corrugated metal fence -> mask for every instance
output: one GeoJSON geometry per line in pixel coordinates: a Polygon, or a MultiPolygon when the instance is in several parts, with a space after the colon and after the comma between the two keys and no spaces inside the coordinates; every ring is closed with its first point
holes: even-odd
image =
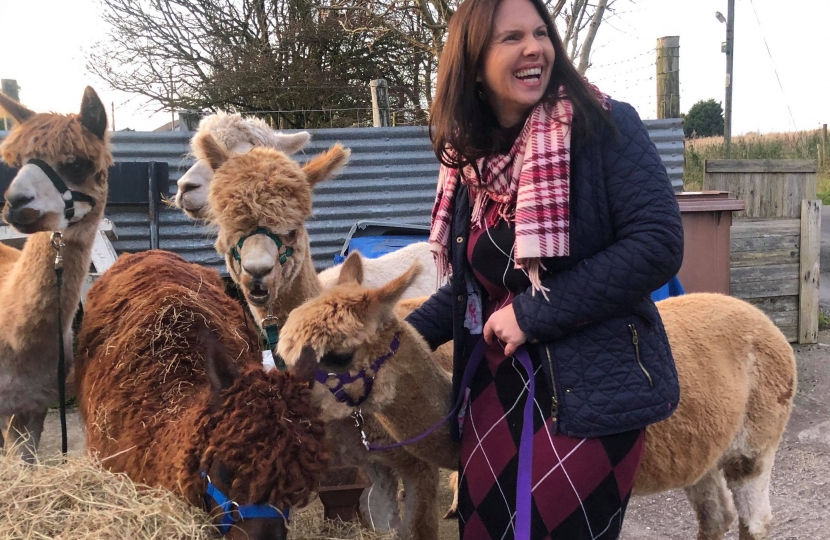
{"type": "MultiPolygon", "coordinates": [[[[339,251],[352,225],[359,220],[387,221],[391,223],[427,225],[434,197],[438,168],[425,127],[394,127],[388,128],[311,129],[312,139],[306,150],[295,157],[301,162],[339,142],[352,150],[351,162],[339,176],[317,186],[314,197],[314,216],[308,224],[315,266],[320,269],[331,265],[335,253],[339,251]]],[[[176,195],[176,182],[194,161],[188,154],[190,132],[116,132],[113,137],[114,161],[164,161],[170,166],[170,196],[176,195]]],[[[224,261],[213,249],[213,234],[203,226],[190,220],[184,213],[168,207],[160,215],[160,247],[180,254],[190,261],[212,266],[224,273],[224,261]]],[[[644,121],[656,145],[676,191],[682,190],[684,144],[681,119],[644,121]]],[[[149,220],[147,207],[109,205],[106,214],[117,226],[118,238],[113,244],[119,253],[149,249],[149,220]]],[[[0,140],[7,134],[0,131],[0,140]]]]}

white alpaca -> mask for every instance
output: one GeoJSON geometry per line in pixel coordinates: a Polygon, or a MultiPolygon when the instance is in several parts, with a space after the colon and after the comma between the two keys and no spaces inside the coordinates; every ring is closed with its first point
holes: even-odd
{"type": "MultiPolygon", "coordinates": [[[[365,269],[365,286],[372,288],[378,288],[403,274],[413,263],[418,262],[423,270],[404,293],[401,299],[408,299],[431,295],[436,291],[437,277],[436,265],[428,242],[417,242],[375,259],[363,258],[362,263],[365,269]]],[[[322,286],[325,290],[336,284],[341,271],[342,265],[337,265],[324,270],[318,274],[322,286]]]]}

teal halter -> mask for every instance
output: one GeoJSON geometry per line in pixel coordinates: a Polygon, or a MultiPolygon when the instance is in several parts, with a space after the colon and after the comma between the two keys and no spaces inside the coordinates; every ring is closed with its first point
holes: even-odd
{"type": "Polygon", "coordinates": [[[238,242],[237,245],[232,248],[231,253],[235,260],[241,263],[241,257],[240,252],[246,239],[252,236],[260,234],[268,236],[276,245],[278,249],[280,265],[283,265],[287,262],[288,258],[293,255],[294,249],[290,246],[284,246],[279,237],[263,227],[258,227],[257,229],[247,235],[243,236],[238,242]]]}

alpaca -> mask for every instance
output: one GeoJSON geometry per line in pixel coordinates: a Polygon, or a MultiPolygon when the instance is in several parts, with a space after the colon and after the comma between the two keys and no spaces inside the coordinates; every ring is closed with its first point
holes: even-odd
{"type": "MultiPolygon", "coordinates": [[[[189,263],[177,255],[159,250],[121,256],[90,290],[78,346],[77,375],[79,406],[86,430],[88,451],[96,453],[104,466],[114,472],[124,472],[137,483],[167,488],[212,514],[218,526],[224,515],[209,491],[211,485],[236,503],[242,513],[247,505],[280,509],[305,505],[321,480],[329,456],[323,440],[324,426],[312,404],[308,385],[287,373],[262,371],[254,333],[247,332],[241,306],[225,294],[224,284],[216,271],[189,263]]],[[[266,518],[238,520],[229,537],[256,540],[286,539],[285,520],[277,514],[266,518]]]]}
{"type": "Polygon", "coordinates": [[[210,183],[213,177],[213,170],[208,163],[199,141],[208,134],[229,153],[243,154],[255,147],[272,148],[290,155],[303,149],[310,141],[310,134],[304,131],[292,134],[285,134],[272,130],[263,120],[256,118],[244,118],[239,114],[230,114],[221,111],[201,119],[196,133],[191,141],[191,152],[196,158],[196,162],[177,182],[178,190],[173,202],[175,206],[182,209],[190,218],[203,219],[208,216],[207,200],[210,183]]]}
{"type": "MultiPolygon", "coordinates": [[[[681,388],[681,401],[673,416],[647,428],[643,461],[636,478],[634,494],[652,494],[683,487],[699,519],[699,540],[721,540],[735,517],[729,500],[730,490],[738,516],[740,540],[766,539],[772,517],[769,500],[769,481],[775,453],[791,412],[796,386],[796,368],[793,352],[782,332],[758,309],[743,301],[722,295],[700,293],[671,298],[657,304],[675,357],[681,388]]],[[[368,289],[360,285],[360,258],[348,258],[338,285],[293,311],[284,325],[278,352],[301,378],[318,364],[324,370],[354,374],[370,365],[388,347],[393,335],[401,336],[398,351],[376,372],[373,390],[361,407],[364,417],[373,416],[398,441],[413,437],[445,415],[450,389],[449,376],[436,368],[426,344],[414,329],[394,315],[393,302],[416,272],[412,270],[380,289],[368,289]]],[[[434,466],[456,468],[457,450],[443,429],[406,450],[434,466]]],[[[325,385],[315,384],[312,394],[326,419],[348,417],[354,409],[335,400],[325,385]]],[[[434,530],[432,523],[437,518],[431,505],[428,512],[406,520],[434,530]]],[[[363,390],[357,383],[345,390],[355,396],[363,390]]],[[[422,480],[431,483],[438,478],[429,471],[422,480]]]]}
{"type": "Polygon", "coordinates": [[[33,462],[48,406],[58,398],[57,372],[58,360],[58,309],[62,326],[67,373],[72,365],[71,324],[79,304],[82,284],[89,270],[92,248],[107,198],[107,173],[112,161],[109,143],[105,134],[107,123],[105,108],[92,88],[86,87],[79,114],[35,113],[0,94],[0,106],[19,123],[0,147],[0,154],[8,165],[21,168],[5,194],[4,220],[22,233],[31,234],[22,251],[0,244],[0,395],[0,449],[4,444],[18,449],[25,460],[33,462]],[[56,253],[48,231],[59,231],[62,235],[63,274],[59,306],[57,297],[55,263],[56,253]]]}
{"type": "MultiPolygon", "coordinates": [[[[255,118],[244,118],[239,114],[229,114],[221,112],[202,118],[196,133],[191,141],[191,151],[198,161],[177,181],[178,189],[173,205],[184,210],[189,217],[196,219],[209,219],[208,195],[210,183],[213,179],[214,171],[206,157],[204,138],[208,135],[229,154],[240,154],[248,152],[254,147],[270,148],[290,155],[303,149],[308,143],[310,136],[308,132],[285,134],[272,130],[263,120],[255,118]]],[[[371,286],[380,286],[401,273],[416,260],[420,261],[425,270],[403,297],[410,298],[431,294],[436,291],[437,275],[428,242],[413,245],[365,262],[371,286]]],[[[319,278],[324,288],[336,282],[340,264],[322,271],[319,278]]]]}

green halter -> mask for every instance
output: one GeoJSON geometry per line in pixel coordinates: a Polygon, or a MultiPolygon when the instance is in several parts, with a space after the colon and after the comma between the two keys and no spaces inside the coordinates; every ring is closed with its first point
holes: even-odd
{"type": "Polygon", "coordinates": [[[233,258],[241,264],[241,257],[240,252],[246,239],[252,236],[260,234],[266,235],[274,241],[278,249],[280,265],[284,265],[287,261],[288,257],[292,256],[294,249],[289,246],[284,246],[282,242],[277,235],[262,227],[258,227],[256,230],[242,237],[231,251],[233,258]]]}

